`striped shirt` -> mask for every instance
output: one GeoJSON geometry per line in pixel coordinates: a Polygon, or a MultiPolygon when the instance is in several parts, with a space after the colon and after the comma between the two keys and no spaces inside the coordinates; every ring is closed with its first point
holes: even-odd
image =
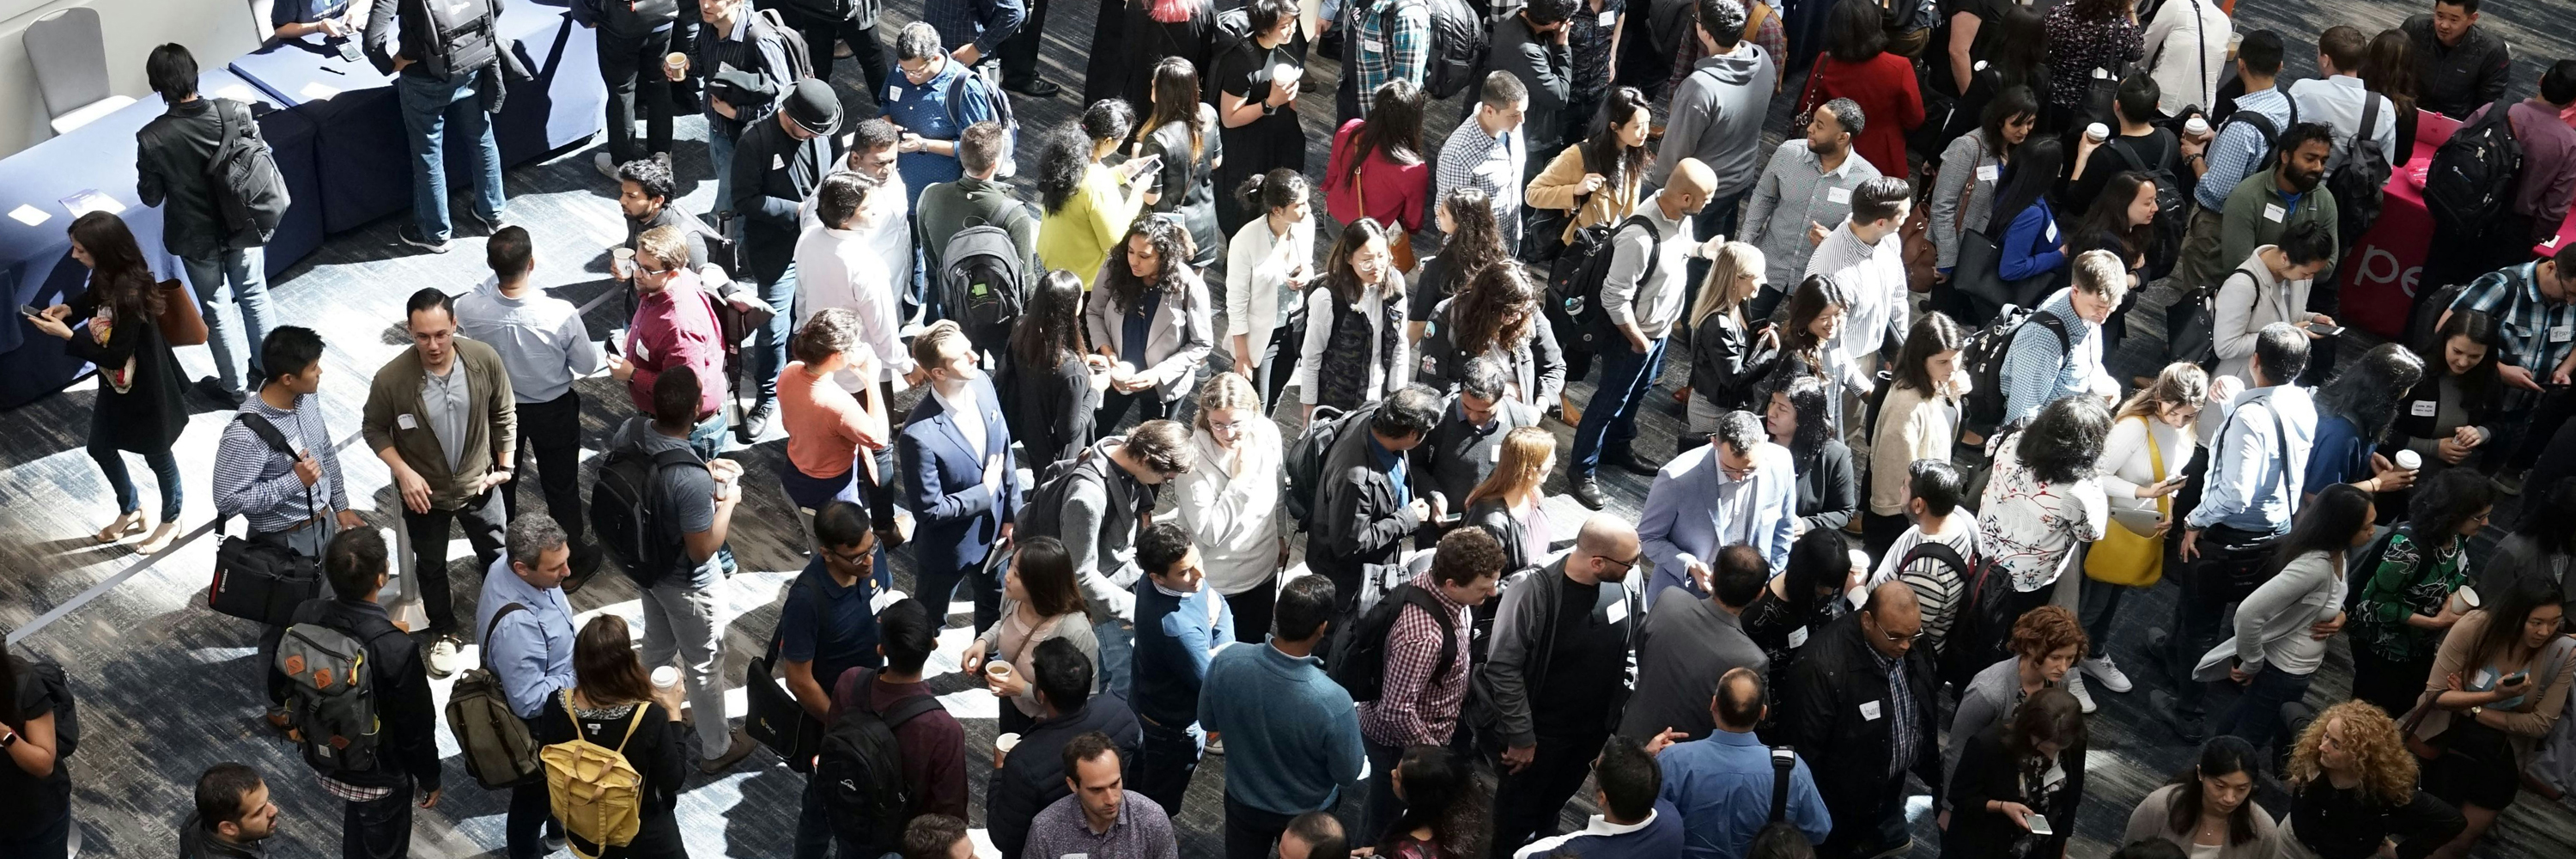
{"type": "Polygon", "coordinates": [[[1856,152],[1847,153],[1842,164],[1830,173],[1821,170],[1821,159],[1809,148],[1804,137],[1793,137],[1779,145],[1754,187],[1753,197],[1743,218],[1741,240],[1757,245],[1765,254],[1769,287],[1785,293],[1793,291],[1806,267],[1813,247],[1805,237],[1810,223],[1833,226],[1848,218],[1854,188],[1882,173],[1856,152]]]}
{"type": "MultiPolygon", "coordinates": [[[[1974,522],[1974,512],[1963,506],[1955,508],[1945,521],[1947,532],[1925,535],[1918,526],[1909,526],[1886,551],[1867,582],[1870,590],[1889,580],[1902,580],[1913,589],[1919,601],[1924,643],[1938,651],[1956,619],[1956,609],[1965,586],[1961,571],[1938,559],[1923,558],[1905,565],[1907,554],[1926,541],[1948,546],[1972,567],[1975,562],[1978,531],[1974,522]]],[[[1855,599],[1862,599],[1867,590],[1853,594],[1855,599]]]]}
{"type": "Polygon", "coordinates": [[[1403,607],[1388,632],[1381,698],[1359,705],[1361,734],[1372,743],[1400,748],[1417,744],[1446,745],[1455,727],[1466,691],[1470,657],[1464,638],[1467,628],[1464,606],[1450,599],[1427,572],[1411,581],[1454,615],[1448,625],[1460,638],[1447,672],[1433,677],[1444,647],[1442,624],[1415,606],[1403,607]]]}
{"type": "Polygon", "coordinates": [[[1499,223],[1506,247],[1516,247],[1520,241],[1526,137],[1521,128],[1514,128],[1499,135],[1490,135],[1478,123],[1476,110],[1471,106],[1461,124],[1448,136],[1437,158],[1431,201],[1442,200],[1451,188],[1474,187],[1486,193],[1499,223]]]}
{"type": "Polygon", "coordinates": [[[1419,0],[1378,0],[1350,8],[1351,44],[1345,55],[1354,57],[1356,91],[1361,118],[1366,118],[1378,86],[1400,77],[1418,86],[1425,82],[1429,56],[1431,20],[1427,5],[1419,0]]]}
{"type": "Polygon", "coordinates": [[[253,534],[291,531],[315,516],[350,507],[339,462],[315,393],[298,397],[293,410],[274,409],[256,394],[245,399],[238,412],[259,415],[275,426],[294,449],[314,454],[321,467],[321,477],[308,489],[294,473],[295,457],[273,451],[247,424],[238,418],[227,424],[221,436],[211,479],[218,517],[245,516],[253,534]]]}
{"type": "Polygon", "coordinates": [[[2499,359],[2504,363],[2524,368],[2544,377],[2568,357],[2571,347],[2576,347],[2576,326],[2576,302],[2549,299],[2540,291],[2536,261],[2484,274],[2463,290],[2450,306],[2451,311],[2480,310],[2495,318],[2505,348],[2499,359]]]}

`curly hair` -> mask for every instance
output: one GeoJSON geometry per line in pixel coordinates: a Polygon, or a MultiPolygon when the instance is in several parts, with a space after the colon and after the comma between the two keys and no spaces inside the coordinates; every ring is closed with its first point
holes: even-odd
{"type": "Polygon", "coordinates": [[[2012,626],[2009,637],[2010,651],[2024,657],[2038,659],[2058,650],[2073,647],[2081,654],[2088,645],[2089,639],[2073,612],[2064,607],[2051,605],[2036,608],[2024,613],[2012,626]]]}
{"type": "Polygon", "coordinates": [[[1077,192],[1091,162],[1092,142],[1076,127],[1067,127],[1044,134],[1038,143],[1034,183],[1038,191],[1040,202],[1046,214],[1060,214],[1077,192]]]}
{"type": "Polygon", "coordinates": [[[1540,295],[1539,287],[1515,264],[1507,260],[1485,267],[1475,278],[1467,290],[1454,300],[1451,316],[1453,322],[1452,343],[1461,355],[1483,355],[1494,349],[1520,343],[1530,337],[1538,316],[1540,295]],[[1519,310],[1519,315],[1506,323],[1505,316],[1519,310]]]}
{"type": "Polygon", "coordinates": [[[1483,271],[1497,261],[1508,260],[1512,255],[1505,243],[1489,197],[1480,189],[1469,186],[1447,190],[1439,204],[1452,228],[1436,258],[1443,264],[1439,282],[1425,282],[1417,286],[1444,297],[1462,292],[1483,271]]]}
{"type": "Polygon", "coordinates": [[[2022,432],[2015,449],[2022,465],[2043,483],[2068,483],[2091,479],[2097,474],[2097,464],[2111,424],[2109,411],[2100,398],[2087,395],[2070,395],[2050,403],[2039,412],[2022,432]]]}
{"type": "Polygon", "coordinates": [[[2316,716],[2300,734],[2291,752],[2287,773],[2294,794],[2323,775],[2319,749],[2331,725],[2341,723],[2343,736],[2337,743],[2352,753],[2365,785],[2377,800],[2392,806],[2409,802],[2418,780],[2418,762],[2401,739],[2397,725],[2381,708],[2364,700],[2352,700],[2330,706],[2316,716]]]}
{"type": "Polygon", "coordinates": [[[1186,290],[1190,273],[1188,262],[1194,255],[1194,248],[1186,228],[1176,219],[1148,212],[1139,215],[1112,249],[1095,295],[1105,294],[1120,313],[1135,306],[1149,289],[1158,290],[1169,296],[1178,296],[1186,290]],[[1135,275],[1132,262],[1125,250],[1129,244],[1142,237],[1154,251],[1158,264],[1151,280],[1135,275]]]}

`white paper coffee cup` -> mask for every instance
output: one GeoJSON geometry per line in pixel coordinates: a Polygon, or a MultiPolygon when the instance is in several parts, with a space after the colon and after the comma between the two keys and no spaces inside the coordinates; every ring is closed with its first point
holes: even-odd
{"type": "Polygon", "coordinates": [[[681,673],[676,667],[666,665],[655,668],[651,674],[651,683],[657,688],[666,689],[676,686],[681,680],[681,673]]]}
{"type": "Polygon", "coordinates": [[[632,248],[624,247],[612,248],[612,264],[618,276],[622,278],[630,278],[634,276],[634,261],[635,253],[632,248]]]}
{"type": "Polygon", "coordinates": [[[2401,450],[2394,456],[2394,462],[2399,468],[2407,470],[2418,470],[2422,464],[2422,456],[2414,450],[2401,450]]]}
{"type": "Polygon", "coordinates": [[[2097,122],[2088,125],[2085,131],[2086,137],[2093,142],[2098,143],[2106,141],[2110,133],[2108,125],[2097,122]]]}

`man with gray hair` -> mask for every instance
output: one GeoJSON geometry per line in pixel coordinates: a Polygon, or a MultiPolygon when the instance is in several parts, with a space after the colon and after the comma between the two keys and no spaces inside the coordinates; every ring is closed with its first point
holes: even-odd
{"type": "Polygon", "coordinates": [[[1759,246],[1767,262],[1767,287],[1749,302],[1747,317],[1753,319],[1768,318],[1783,298],[1797,286],[1815,248],[1825,239],[1831,226],[1850,216],[1855,191],[1867,180],[1881,177],[1881,169],[1852,150],[1852,139],[1864,129],[1866,118],[1857,102],[1839,97],[1820,106],[1806,119],[1803,138],[1786,140],[1778,147],[1755,186],[1743,220],[1741,240],[1759,246]]]}
{"type": "Polygon", "coordinates": [[[1685,588],[1694,598],[1712,595],[1713,560],[1721,547],[1746,544],[1758,551],[1769,570],[1785,570],[1792,538],[1796,492],[1791,455],[1786,448],[1769,441],[1758,416],[1738,410],[1722,416],[1710,444],[1684,452],[1661,467],[1651,487],[1637,527],[1645,554],[1655,565],[1645,593],[1648,607],[1668,588],[1685,588]]]}
{"type": "MultiPolygon", "coordinates": [[[[1509,376],[1502,363],[1484,355],[1466,363],[1463,381],[1447,407],[1441,421],[1408,455],[1425,491],[1441,499],[1442,510],[1461,511],[1467,495],[1491,473],[1498,462],[1503,438],[1513,428],[1536,425],[1540,415],[1534,406],[1509,398],[1509,376]]],[[[1417,533],[1417,547],[1428,548],[1444,530],[1434,527],[1417,533]]]]}
{"type": "MultiPolygon", "coordinates": [[[[477,604],[477,628],[482,631],[483,664],[499,682],[511,712],[531,722],[543,713],[545,700],[573,686],[574,615],[560,585],[571,575],[569,539],[565,531],[550,515],[524,510],[508,523],[505,554],[487,570],[477,604]]],[[[534,859],[550,851],[539,835],[541,828],[559,834],[561,826],[550,819],[547,787],[542,781],[513,788],[504,827],[509,859],[534,859]]]]}
{"type": "Polygon", "coordinates": [[[1438,201],[1454,188],[1473,187],[1485,192],[1498,222],[1506,249],[1518,249],[1522,233],[1523,171],[1530,151],[1526,135],[1522,133],[1530,100],[1526,85],[1508,71],[1489,72],[1482,84],[1479,102],[1449,135],[1437,158],[1431,200],[1438,201]]]}

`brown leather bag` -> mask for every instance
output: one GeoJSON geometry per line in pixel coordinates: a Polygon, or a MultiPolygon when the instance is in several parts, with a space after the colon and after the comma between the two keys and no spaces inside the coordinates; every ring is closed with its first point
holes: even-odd
{"type": "MultiPolygon", "coordinates": [[[[163,291],[164,304],[155,321],[169,346],[176,347],[204,345],[209,340],[209,330],[194,296],[178,279],[161,281],[158,288],[163,291]]],[[[259,344],[251,344],[255,350],[259,344]]]]}
{"type": "MultiPolygon", "coordinates": [[[[1400,272],[1413,272],[1417,259],[1413,249],[1411,235],[1399,218],[1381,224],[1388,236],[1389,249],[1395,269],[1400,272]]],[[[1370,217],[1366,204],[1364,180],[1365,169],[1364,164],[1352,179],[1354,192],[1361,217],[1370,217]]]]}

